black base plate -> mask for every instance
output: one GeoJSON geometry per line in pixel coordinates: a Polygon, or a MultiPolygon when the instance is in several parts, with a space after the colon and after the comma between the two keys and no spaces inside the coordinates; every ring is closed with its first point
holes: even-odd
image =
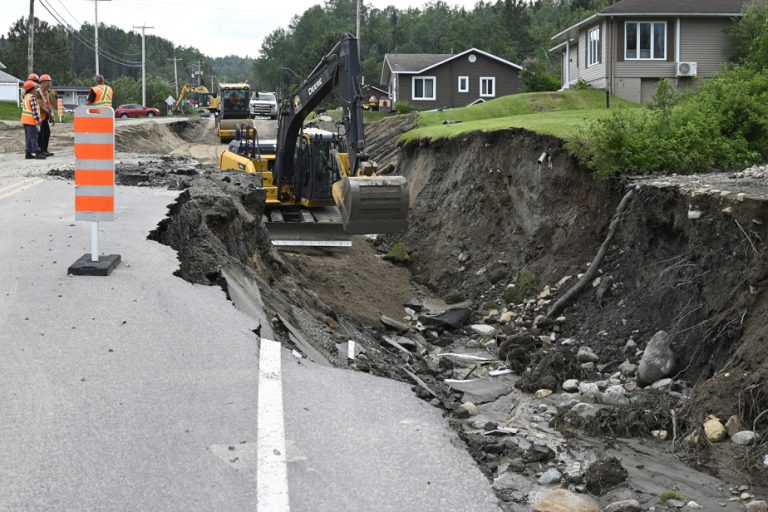
{"type": "Polygon", "coordinates": [[[107,276],[121,263],[121,256],[118,254],[103,255],[99,256],[99,260],[95,262],[91,261],[91,254],[87,253],[82,256],[74,263],[69,267],[67,273],[74,275],[103,276],[107,276]]]}

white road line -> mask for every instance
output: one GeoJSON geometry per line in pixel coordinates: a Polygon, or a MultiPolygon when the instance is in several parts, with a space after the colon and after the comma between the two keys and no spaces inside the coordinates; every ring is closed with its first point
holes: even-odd
{"type": "Polygon", "coordinates": [[[0,199],[6,198],[30,188],[40,184],[46,180],[31,178],[30,179],[26,179],[8,186],[0,188],[0,199]]]}
{"type": "Polygon", "coordinates": [[[281,346],[278,342],[262,339],[260,345],[258,399],[258,423],[257,446],[258,459],[257,474],[257,510],[265,512],[286,512],[290,511],[289,500],[284,426],[281,369],[281,346]]]}

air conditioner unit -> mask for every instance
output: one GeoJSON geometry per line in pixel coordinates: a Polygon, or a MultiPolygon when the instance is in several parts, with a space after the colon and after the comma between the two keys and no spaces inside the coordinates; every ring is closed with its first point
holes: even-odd
{"type": "Polygon", "coordinates": [[[676,77],[692,77],[697,76],[697,62],[677,62],[676,65],[676,77]]]}

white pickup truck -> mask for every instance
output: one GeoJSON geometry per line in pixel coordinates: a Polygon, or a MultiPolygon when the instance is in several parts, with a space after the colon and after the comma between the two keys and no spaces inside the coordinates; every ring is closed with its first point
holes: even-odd
{"type": "Polygon", "coordinates": [[[257,116],[268,116],[272,119],[277,119],[278,113],[278,105],[276,97],[273,92],[254,92],[251,97],[249,104],[249,108],[251,117],[254,118],[257,116]]]}

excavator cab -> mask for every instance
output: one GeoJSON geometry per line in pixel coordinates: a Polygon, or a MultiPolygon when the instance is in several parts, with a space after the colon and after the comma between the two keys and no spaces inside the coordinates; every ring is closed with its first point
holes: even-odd
{"type": "Polygon", "coordinates": [[[340,144],[335,133],[311,129],[306,131],[299,138],[295,153],[295,164],[305,171],[296,175],[296,182],[293,188],[295,196],[299,203],[307,207],[322,206],[332,206],[334,202],[332,191],[332,185],[341,178],[341,173],[338,160],[335,156],[340,151],[340,144]]]}

